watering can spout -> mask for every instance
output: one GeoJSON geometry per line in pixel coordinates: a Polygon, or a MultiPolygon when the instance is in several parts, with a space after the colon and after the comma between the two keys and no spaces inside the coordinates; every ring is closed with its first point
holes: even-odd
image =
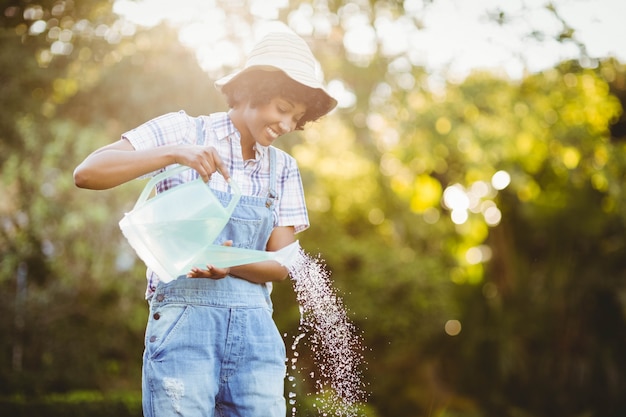
{"type": "Polygon", "coordinates": [[[223,268],[253,263],[272,260],[277,262],[289,269],[292,267],[296,260],[300,249],[299,242],[297,241],[277,251],[266,251],[250,249],[219,245],[209,245],[188,264],[180,269],[189,270],[193,267],[204,267],[207,263],[219,268],[223,268]]]}
{"type": "Polygon", "coordinates": [[[285,247],[275,252],[274,253],[274,260],[281,264],[283,266],[290,270],[293,266],[296,260],[297,260],[297,256],[301,249],[298,240],[285,247]]]}

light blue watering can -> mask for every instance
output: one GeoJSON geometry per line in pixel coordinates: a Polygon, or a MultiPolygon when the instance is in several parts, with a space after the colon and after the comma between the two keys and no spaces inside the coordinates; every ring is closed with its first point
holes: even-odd
{"type": "Polygon", "coordinates": [[[234,180],[229,183],[233,191],[233,197],[225,208],[204,181],[200,178],[177,186],[148,199],[154,187],[161,181],[191,168],[184,166],[179,166],[154,176],[145,186],[132,211],[126,214],[119,223],[121,231],[140,259],[164,282],[168,282],[182,275],[186,275],[193,267],[205,268],[207,264],[220,268],[246,264],[268,260],[275,260],[288,268],[301,248],[297,241],[276,252],[271,252],[216,245],[212,244],[227,223],[241,196],[241,192],[234,180]]]}

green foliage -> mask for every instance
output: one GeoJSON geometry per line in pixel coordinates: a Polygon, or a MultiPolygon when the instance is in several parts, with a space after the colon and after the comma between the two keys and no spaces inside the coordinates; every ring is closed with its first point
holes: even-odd
{"type": "Polygon", "coordinates": [[[16,417],[96,417],[100,416],[105,417],[115,416],[120,417],[138,417],[142,415],[141,406],[141,398],[139,394],[132,395],[126,394],[114,394],[106,395],[96,392],[73,392],[65,395],[48,395],[34,399],[27,399],[23,397],[8,398],[0,399],[0,405],[5,415],[16,417]]]}
{"type": "MultiPolygon", "coordinates": [[[[467,396],[478,400],[491,415],[514,415],[514,409],[526,410],[530,415],[576,415],[591,411],[600,415],[618,415],[625,409],[618,393],[623,391],[626,381],[617,370],[626,369],[620,352],[626,341],[621,330],[625,327],[622,283],[625,272],[622,253],[625,249],[619,237],[624,233],[624,218],[618,208],[623,200],[621,191],[609,186],[614,181],[608,179],[621,163],[622,145],[612,141],[607,132],[622,110],[618,101],[608,94],[608,85],[596,72],[564,67],[526,78],[519,86],[508,87],[519,98],[513,109],[519,112],[508,125],[515,128],[503,137],[517,138],[513,146],[503,145],[500,150],[512,152],[498,157],[500,164],[512,173],[512,184],[497,200],[503,214],[502,223],[490,232],[486,242],[493,250],[493,260],[487,264],[481,286],[458,288],[458,302],[462,308],[461,321],[472,327],[462,333],[456,347],[450,346],[445,356],[446,373],[456,386],[463,386],[467,396]]],[[[495,113],[499,121],[507,119],[496,112],[502,105],[485,108],[487,114],[495,113]]],[[[435,339],[433,344],[438,348],[448,343],[435,339]]],[[[508,90],[498,89],[505,96],[508,90]]]]}
{"type": "MultiPolygon", "coordinates": [[[[311,41],[328,79],[341,80],[357,101],[280,143],[298,159],[303,174],[312,227],[298,238],[309,254],[322,256],[351,318],[363,335],[367,365],[364,373],[371,397],[362,414],[370,416],[616,416],[624,414],[626,326],[625,199],[622,184],[626,161],[623,104],[626,99],[626,68],[613,60],[599,62],[596,68],[583,68],[574,61],[516,81],[478,72],[461,81],[440,83],[401,56],[386,56],[379,51],[365,61],[349,56],[341,41],[343,20],[360,10],[374,22],[377,13],[401,16],[401,3],[390,2],[330,3],[325,15],[335,26],[332,38],[311,41]],[[466,221],[453,220],[443,194],[452,187],[471,197],[466,221]],[[512,180],[505,189],[495,189],[490,179],[505,170],[512,180]],[[498,220],[488,217],[488,209],[497,209],[498,220]]],[[[71,171],[89,152],[118,138],[121,133],[156,115],[182,109],[194,115],[225,108],[210,79],[198,66],[192,52],[181,47],[172,28],[165,25],[146,30],[128,26],[111,12],[111,2],[4,1],[0,18],[0,104],[5,110],[0,116],[0,289],[6,297],[0,307],[0,390],[29,400],[3,399],[0,407],[10,415],[139,415],[138,399],[96,394],[51,395],[78,390],[138,392],[140,385],[140,362],[146,313],[144,269],[123,239],[116,223],[134,202],[143,185],[137,182],[103,192],[76,190],[71,171]]],[[[274,290],[275,317],[288,345],[298,333],[299,310],[290,283],[281,283],[274,290]]],[[[315,414],[314,386],[298,385],[299,415],[315,414]]],[[[256,17],[225,1],[219,5],[233,13],[236,28],[256,17]]],[[[315,367],[303,341],[298,362],[306,370],[315,367]]],[[[308,2],[294,1],[280,14],[287,20],[290,12],[308,2]]]]}
{"type": "Polygon", "coordinates": [[[124,131],[161,112],[184,109],[198,113],[206,107],[217,107],[216,93],[208,93],[211,82],[197,66],[193,54],[177,45],[174,31],[164,28],[144,33],[149,49],[128,55],[128,38],[106,39],[88,30],[108,25],[123,33],[107,1],[74,8],[71,2],[54,12],[56,1],[41,7],[26,2],[17,4],[17,12],[4,12],[2,45],[14,55],[4,56],[7,79],[16,80],[7,87],[20,99],[11,104],[10,128],[1,130],[11,136],[2,136],[2,171],[0,175],[0,189],[4,196],[0,205],[0,289],[9,296],[0,308],[4,317],[1,324],[0,386],[4,393],[40,394],[78,389],[120,389],[139,390],[142,343],[147,307],[142,298],[145,287],[144,270],[121,235],[117,224],[123,213],[133,206],[142,184],[128,184],[113,192],[78,191],[73,183],[72,170],[84,157],[98,147],[115,140],[124,131]],[[74,33],[69,54],[51,54],[55,29],[65,25],[81,33],[74,33]],[[38,19],[47,19],[46,32],[29,35],[26,28],[38,19]],[[24,19],[32,8],[37,18],[24,19]],[[142,71],[152,67],[153,79],[142,71]],[[156,89],[152,87],[164,81],[166,86],[156,89]],[[186,77],[180,77],[178,70],[186,71],[186,77]]]}

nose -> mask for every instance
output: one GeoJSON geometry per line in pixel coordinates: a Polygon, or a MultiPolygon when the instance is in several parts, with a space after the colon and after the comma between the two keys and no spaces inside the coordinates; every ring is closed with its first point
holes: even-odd
{"type": "Polygon", "coordinates": [[[281,130],[283,134],[289,133],[293,128],[292,124],[285,121],[281,121],[280,123],[279,121],[279,127],[281,130]]]}

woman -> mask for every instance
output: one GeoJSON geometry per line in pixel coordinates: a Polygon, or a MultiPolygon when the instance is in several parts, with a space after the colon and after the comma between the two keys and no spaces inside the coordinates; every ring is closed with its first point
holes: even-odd
{"type": "MultiPolygon", "coordinates": [[[[216,87],[226,96],[229,112],[196,117],[180,112],[163,115],[123,134],[121,140],[93,152],[75,169],[74,178],[78,188],[108,189],[136,178],[154,175],[175,164],[186,165],[192,169],[162,182],[156,189],[161,192],[183,182],[201,177],[225,205],[231,198],[228,181],[236,181],[243,193],[229,222],[214,243],[259,250],[277,251],[295,241],[295,235],[309,226],[299,170],[293,157],[271,145],[277,138],[327,114],[337,105],[316,75],[316,61],[304,40],[291,32],[268,34],[252,49],[244,68],[216,82],[216,87]]],[[[194,268],[186,275],[165,284],[149,269],[146,296],[150,303],[150,314],[146,332],[143,371],[143,407],[145,417],[174,416],[285,416],[284,384],[286,356],[284,342],[272,319],[271,282],[285,280],[289,270],[273,260],[229,268],[194,268]]]]}

